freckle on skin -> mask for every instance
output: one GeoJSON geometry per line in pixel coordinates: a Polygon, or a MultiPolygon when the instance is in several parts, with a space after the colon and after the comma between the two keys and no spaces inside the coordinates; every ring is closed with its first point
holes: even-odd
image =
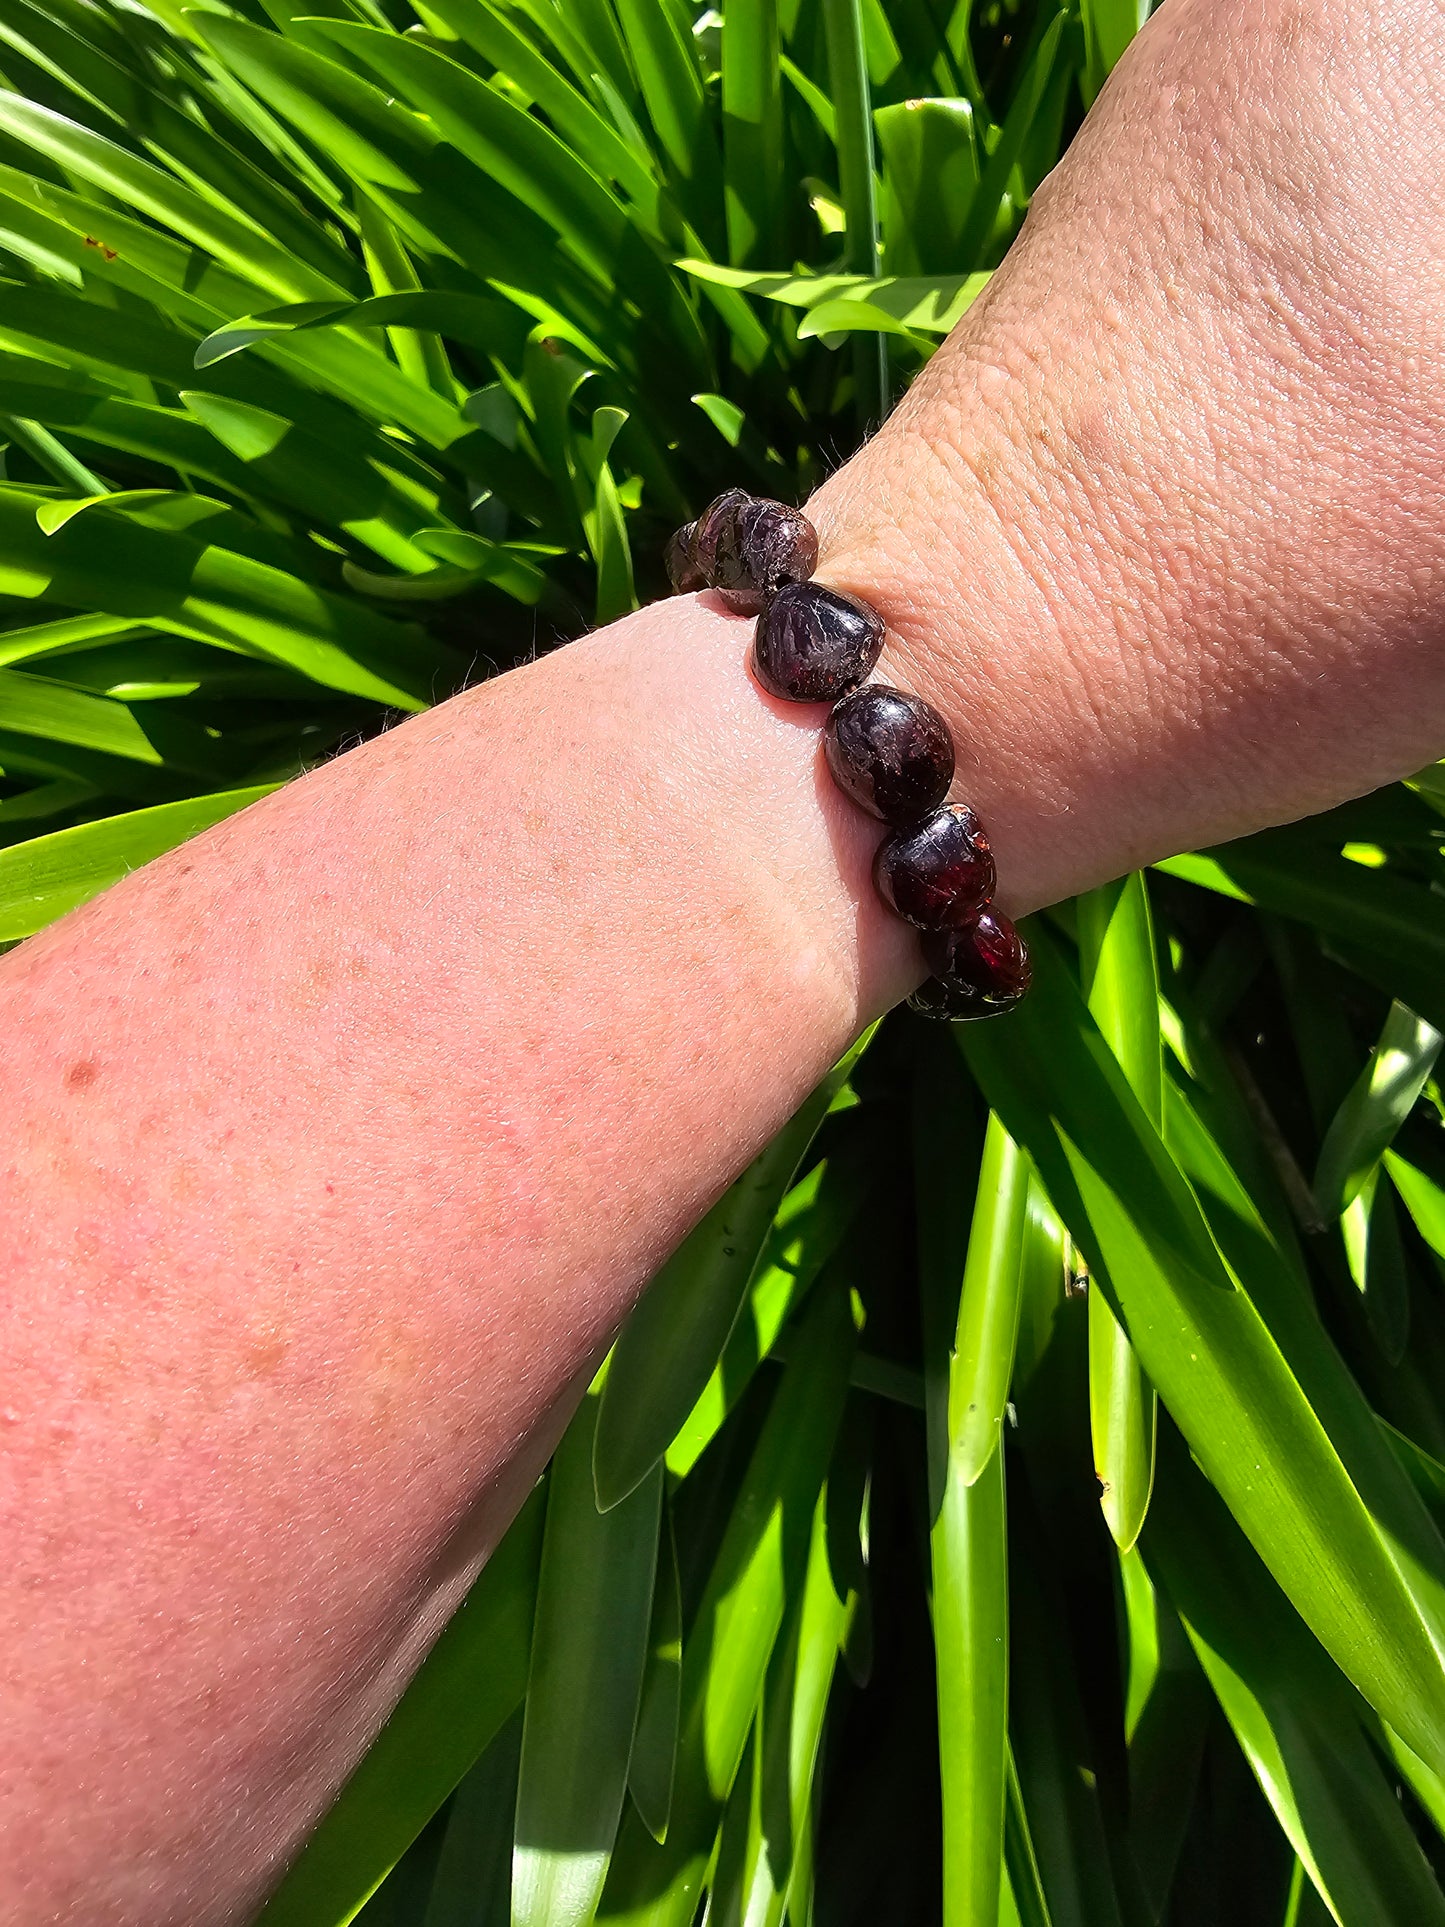
{"type": "Polygon", "coordinates": [[[278,1336],[273,1335],[259,1340],[249,1347],[245,1360],[245,1369],[248,1376],[257,1377],[267,1377],[273,1375],[286,1355],[287,1347],[286,1342],[278,1336]]]}
{"type": "Polygon", "coordinates": [[[95,1083],[98,1073],[98,1067],[93,1060],[80,1059],[70,1065],[65,1075],[64,1081],[66,1089],[74,1091],[85,1090],[95,1083]]]}

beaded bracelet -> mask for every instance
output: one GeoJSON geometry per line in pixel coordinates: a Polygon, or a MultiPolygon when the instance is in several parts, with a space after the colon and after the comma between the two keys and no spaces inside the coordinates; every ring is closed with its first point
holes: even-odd
{"type": "Polygon", "coordinates": [[[873,861],[873,879],[880,898],[893,913],[921,930],[924,957],[933,975],[908,999],[911,1010],[940,1019],[970,1019],[1001,1013],[1016,1004],[1029,988],[1031,972],[1026,946],[1011,921],[991,906],[997,875],[987,836],[972,809],[944,802],[955,771],[955,749],[946,721],[935,708],[914,694],[866,681],[882,651],[886,624],[865,601],[811,581],[818,557],[817,531],[798,510],[733,489],[720,496],[668,542],[668,575],[677,593],[713,588],[735,611],[758,616],[750,667],[761,688],[784,701],[833,704],[825,726],[825,753],[832,777],[847,796],[890,827],[873,861]]]}

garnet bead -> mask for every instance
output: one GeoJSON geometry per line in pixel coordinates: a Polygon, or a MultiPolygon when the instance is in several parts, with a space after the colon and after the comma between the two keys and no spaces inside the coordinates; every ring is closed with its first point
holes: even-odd
{"type": "Polygon", "coordinates": [[[992,895],[997,877],[988,841],[973,811],[957,804],[936,811],[915,825],[896,830],[881,843],[874,861],[874,884],[886,905],[905,920],[926,929],[952,928],[970,921],[992,895]]]}
{"type": "Polygon", "coordinates": [[[954,748],[947,725],[937,710],[917,696],[877,684],[862,687],[840,701],[831,712],[825,730],[825,751],[831,773],[840,788],[864,809],[894,825],[912,823],[938,806],[947,793],[955,768],[954,748]]]}
{"type": "Polygon", "coordinates": [[[707,579],[697,567],[693,557],[693,544],[697,523],[691,522],[675,532],[667,544],[664,561],[670,583],[675,593],[692,593],[708,587],[707,579]]]}
{"type": "Polygon", "coordinates": [[[958,1019],[997,1015],[1015,1006],[1029,990],[1032,972],[1026,945],[1012,922],[1003,914],[986,907],[970,926],[927,933],[923,939],[924,957],[935,974],[909,999],[910,1007],[922,1014],[958,1019]]]}
{"type": "Polygon", "coordinates": [[[785,584],[760,615],[756,628],[752,660],[753,673],[765,690],[777,697],[798,702],[831,702],[856,687],[872,669],[882,649],[886,626],[876,612],[854,597],[807,582],[785,584]]]}
{"type": "Polygon", "coordinates": [[[810,522],[798,510],[772,500],[755,498],[740,490],[731,490],[715,499],[692,526],[689,550],[694,569],[708,585],[719,591],[741,613],[758,613],[785,583],[808,580],[817,564],[818,538],[810,522]]]}

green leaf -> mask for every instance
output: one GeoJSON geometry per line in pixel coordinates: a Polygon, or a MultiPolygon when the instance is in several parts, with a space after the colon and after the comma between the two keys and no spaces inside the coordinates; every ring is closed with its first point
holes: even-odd
{"type": "Polygon", "coordinates": [[[0,826],[9,826],[19,822],[41,821],[66,812],[75,806],[93,800],[98,790],[91,784],[77,779],[59,778],[52,781],[42,782],[0,802],[0,826]]]}
{"type": "Polygon", "coordinates": [[[880,307],[868,302],[841,298],[811,308],[798,327],[799,340],[817,338],[827,347],[838,346],[847,335],[861,332],[894,335],[914,343],[926,354],[932,346],[880,307]]]}
{"type": "Polygon", "coordinates": [[[816,1506],[846,1395],[856,1334],[848,1296],[835,1292],[815,1294],[758,1440],[684,1646],[679,1747],[671,1816],[666,1841],[659,1847],[634,1815],[623,1824],[598,1919],[644,1927],[691,1927],[721,1814],[738,1771],[790,1592],[802,1581],[816,1506]]]}
{"type": "Polygon", "coordinates": [[[422,1666],[378,1738],[258,1920],[258,1927],[346,1927],[519,1705],[526,1690],[544,1512],[542,1491],[532,1494],[422,1666]]]}
{"type": "Polygon", "coordinates": [[[1097,1761],[1085,1724],[1058,1583],[1059,1576],[1048,1565],[1038,1523],[1026,1510],[1011,1522],[1010,1647],[1010,1731],[1017,1787],[1010,1789],[1005,1823],[1010,1842],[1008,1860],[1013,1893],[1036,1914],[1038,1886],[1053,1927],[1124,1927],[1108,1851],[1097,1761]]]}
{"type": "Polygon", "coordinates": [[[510,1913],[510,1872],[521,1741],[521,1712],[513,1715],[462,1780],[452,1798],[443,1839],[421,1927],[478,1927],[478,1923],[507,1921],[510,1913]]]}
{"type": "Polygon", "coordinates": [[[695,404],[699,407],[729,446],[736,448],[744,430],[746,418],[742,408],[722,395],[702,393],[691,397],[695,404]]]}
{"type": "Polygon", "coordinates": [[[1035,992],[1019,1011],[991,1025],[957,1027],[958,1041],[1009,1130],[1033,1156],[1051,1196],[1090,1258],[1096,1284],[1108,1290],[1146,1372],[1182,1428],[1195,1455],[1315,1634],[1378,1710],[1431,1765],[1445,1764],[1445,1547],[1384,1444],[1369,1410],[1317,1322],[1269,1270],[1266,1246],[1241,1290],[1220,1255],[1195,1195],[1133,1094],[1046,939],[1035,930],[1035,992]]]}
{"type": "Polygon", "coordinates": [[[204,772],[208,766],[214,772],[220,759],[214,747],[194,725],[139,716],[127,705],[23,670],[0,670],[0,721],[6,729],[157,766],[168,764],[204,772]]]}
{"type": "Polygon", "coordinates": [[[666,1467],[676,1479],[686,1478],[743,1394],[759,1365],[773,1350],[787,1322],[839,1248],[866,1201],[870,1188],[874,1147],[869,1143],[821,1159],[787,1194],[777,1210],[748,1283],[745,1299],[719,1358],[693,1408],[666,1449],[666,1467]]]}
{"type": "Polygon", "coordinates": [[[696,227],[705,234],[717,233],[720,227],[721,171],[716,142],[708,116],[701,74],[694,54],[670,10],[658,0],[615,0],[618,21],[638,77],[644,102],[677,186],[678,198],[696,227]]]}
{"type": "Polygon", "coordinates": [[[248,556],[197,541],[188,533],[150,529],[98,511],[48,537],[36,526],[36,511],[48,498],[13,488],[0,492],[0,591],[30,597],[48,595],[61,604],[153,623],[187,634],[256,652],[286,664],[327,687],[408,709],[425,708],[440,671],[460,680],[448,656],[407,629],[248,556]]]}
{"type": "Polygon", "coordinates": [[[1051,20],[1039,39],[992,149],[959,240],[958,259],[978,266],[1009,190],[1011,176],[1049,98],[1063,41],[1067,16],[1061,12],[1051,20]]]}
{"type": "Polygon", "coordinates": [[[1084,32],[1086,54],[1081,86],[1086,107],[1091,105],[1109,74],[1134,36],[1143,25],[1149,10],[1148,0],[1080,0],[1080,11],[1084,32]]]}
{"type": "MultiPolygon", "coordinates": [[[[575,324],[602,321],[605,313],[594,279],[555,246],[554,230],[527,204],[502,187],[490,187],[464,154],[444,143],[428,120],[334,60],[236,20],[206,14],[204,31],[232,68],[277,105],[320,149],[337,155],[410,245],[465,261],[473,273],[495,277],[524,310],[543,320],[565,310],[575,324]]],[[[238,284],[238,293],[216,302],[218,320],[255,306],[238,284]]],[[[420,430],[441,447],[449,442],[439,423],[451,412],[433,395],[426,397],[439,427],[420,430]]],[[[400,391],[414,403],[426,392],[407,380],[400,391]]],[[[494,91],[490,101],[506,106],[494,91]]]]}
{"type": "Polygon", "coordinates": [[[1228,892],[1315,926],[1351,968],[1445,1029],[1445,902],[1422,886],[1386,869],[1368,869],[1312,842],[1302,842],[1285,832],[1271,832],[1233,844],[1220,846],[1191,862],[1194,873],[1181,869],[1177,861],[1158,866],[1213,888],[1219,878],[1228,892]]]}
{"type": "Polygon", "coordinates": [[[260,229],[223,211],[215,202],[185,186],[164,171],[96,133],[15,94],[0,91],[0,128],[130,207],[174,230],[280,300],[303,300],[350,293],[269,239],[260,229]]]}
{"type": "Polygon", "coordinates": [[[972,1135],[968,1094],[957,1070],[941,1053],[922,1064],[915,1089],[915,1135],[919,1145],[919,1237],[930,1514],[931,1595],[943,1828],[943,1922],[950,1927],[998,1921],[1003,1863],[1008,1687],[1008,1591],[1002,1424],[1017,1336],[1023,1237],[1030,1178],[1027,1161],[994,1116],[988,1120],[969,1226],[965,1215],[972,1135]]]}
{"type": "Polygon", "coordinates": [[[968,100],[917,98],[876,110],[874,118],[883,160],[883,195],[881,217],[884,262],[890,275],[919,276],[946,274],[960,263],[965,224],[980,182],[982,161],[973,110],[968,100]]]}
{"type": "Polygon", "coordinates": [[[1383,1162],[1419,1233],[1436,1254],[1445,1261],[1445,1191],[1415,1165],[1390,1148],[1383,1153],[1383,1162]]]}
{"type": "Polygon", "coordinates": [[[630,546],[615,479],[607,457],[616,436],[628,419],[625,411],[607,406],[594,411],[592,435],[575,442],[578,459],[576,474],[583,529],[597,568],[596,620],[600,625],[615,620],[636,606],[630,546]]]}
{"type": "Polygon", "coordinates": [[[592,1458],[598,1398],[589,1393],[553,1459],[538,1587],[516,1813],[516,1843],[512,1880],[513,1927],[587,1927],[596,1911],[621,1812],[643,1673],[657,1555],[661,1477],[659,1468],[624,1501],[604,1514],[597,1511],[592,1482],[592,1458]]]}
{"type": "Polygon", "coordinates": [[[943,1829],[943,1920],[946,1927],[968,1927],[997,1920],[1002,1873],[1006,1780],[1008,1681],[1008,1582],[1003,1450],[1000,1445],[973,1481],[951,1456],[942,1506],[932,1527],[932,1618],[936,1660],[943,1829]]]}
{"type": "Polygon", "coordinates": [[[9,665],[38,656],[66,650],[93,640],[110,637],[117,638],[137,633],[139,626],[124,619],[105,615],[66,616],[46,623],[25,626],[0,632],[0,665],[9,665]]]}
{"type": "Polygon", "coordinates": [[[36,510],[37,525],[47,534],[53,534],[88,509],[103,507],[111,512],[125,514],[148,527],[183,530],[208,519],[229,513],[228,505],[217,500],[183,491],[156,489],[138,489],[95,494],[78,499],[59,499],[43,503],[36,510]]]}
{"type": "Polygon", "coordinates": [[[664,1495],[662,1529],[639,1708],[627,1770],[629,1790],[642,1821],[659,1844],[665,1839],[670,1815],[677,1749],[680,1708],[682,1648],[682,1605],[677,1552],[670,1505],[664,1495]]]}
{"type": "Polygon", "coordinates": [[[1387,1359],[1397,1365],[1405,1352],[1410,1320],[1409,1283],[1392,1188],[1380,1182],[1383,1170],[1376,1164],[1344,1212],[1340,1225],[1350,1275],[1362,1299],[1369,1324],[1387,1359]]]}
{"type": "Polygon", "coordinates": [[[352,302],[313,302],[285,305],[229,323],[212,333],[195,349],[194,366],[200,371],[258,342],[304,330],[335,327],[354,329],[382,326],[424,328],[507,360],[519,359],[529,326],[525,315],[508,304],[469,294],[420,290],[382,294],[352,302]]]}
{"type": "Polygon", "coordinates": [[[779,190],[783,179],[783,126],[777,0],[731,0],[722,17],[722,101],[724,140],[725,198],[729,257],[734,265],[743,266],[782,254],[782,224],[779,190]]]}
{"type": "Polygon", "coordinates": [[[1022,1791],[1012,1747],[1008,1745],[1006,1766],[1006,1802],[1004,1836],[1006,1882],[1000,1919],[1001,1927],[1006,1927],[1016,1917],[1019,1927],[1054,1927],[1023,1802],[1022,1791]],[[1010,1904],[1014,1910],[1013,1917],[1007,1912],[1010,1904]]]}
{"type": "MultiPolygon", "coordinates": [[[[1077,902],[1082,985],[1088,1006],[1155,1129],[1163,1128],[1163,1054],[1159,1020],[1159,980],[1147,886],[1141,872],[1087,893],[1077,902]]],[[[1089,1365],[1091,1437],[1104,1517],[1117,1544],[1126,1553],[1136,1541],[1146,1513],[1153,1482],[1157,1423],[1157,1397],[1146,1383],[1131,1345],[1103,1294],[1094,1291],[1089,1299],[1089,1365]]]]}
{"type": "Polygon", "coordinates": [[[0,940],[12,940],[32,934],[60,915],[95,896],[124,875],[267,794],[277,786],[266,783],[135,811],[68,828],[0,851],[0,940]]]}
{"type": "Polygon", "coordinates": [[[734,1325],[775,1216],[809,1143],[870,1039],[870,1031],[846,1055],[767,1148],[721,1198],[656,1277],[619,1338],[608,1369],[597,1426],[595,1472],[598,1502],[606,1508],[626,1497],[662,1457],[706,1387],[734,1325]]]}
{"type": "Polygon", "coordinates": [[[612,180],[626,192],[651,227],[661,228],[664,205],[653,157],[644,147],[631,145],[533,45],[503,11],[486,0],[429,0],[430,9],[467,44],[525,89],[548,116],[554,127],[565,128],[569,143],[603,180],[612,180]]]}
{"type": "Polygon", "coordinates": [[[1213,1713],[1212,1696],[1187,1635],[1170,1601],[1152,1582],[1137,1548],[1120,1555],[1118,1564],[1127,1630],[1127,1672],[1125,1731],[1128,1754],[1129,1843],[1148,1905],[1156,1916],[1164,1915],[1198,1797],[1206,1744],[1213,1713]]]}
{"type": "Polygon", "coordinates": [[[1224,1711],[1291,1843],[1338,1920],[1394,1927],[1445,1923],[1445,1902],[1360,1724],[1364,1709],[1231,1525],[1219,1501],[1176,1446],[1146,1533],[1145,1560],[1156,1562],[1224,1711]]]}
{"type": "Polygon", "coordinates": [[[537,214],[562,237],[582,265],[606,288],[621,287],[637,305],[645,333],[655,322],[672,347],[674,357],[699,375],[705,371],[705,349],[693,314],[679,299],[676,284],[622,205],[551,131],[458,65],[418,43],[375,28],[327,21],[322,30],[348,52],[355,54],[424,113],[455,148],[537,214]]]}
{"type": "MultiPolygon", "coordinates": [[[[832,1486],[818,1497],[802,1592],[791,1607],[786,1632],[774,1651],[759,1712],[752,1771],[738,1776],[728,1819],[741,1818],[736,1866],[730,1869],[726,1820],[709,1905],[722,1918],[749,1922],[749,1927],[780,1927],[785,1911],[801,1913],[811,1851],[811,1821],[819,1790],[816,1779],[829,1696],[837,1661],[858,1607],[858,1594],[848,1584],[830,1541],[835,1505],[832,1486]]],[[[853,1507],[843,1529],[856,1536],[860,1522],[853,1507]]]]}
{"type": "Polygon", "coordinates": [[[1338,1218],[1358,1195],[1419,1098],[1445,1040],[1439,1031],[1396,1000],[1392,1005],[1373,1055],[1340,1106],[1324,1139],[1314,1183],[1314,1196],[1322,1217],[1338,1218]]]}
{"type": "Polygon", "coordinates": [[[1028,1161],[994,1114],[987,1128],[948,1375],[947,1419],[950,1475],[967,1487],[977,1482],[999,1448],[1018,1335],[1023,1249],[1030,1178],[1028,1161]]]}
{"type": "MultiPolygon", "coordinates": [[[[785,54],[780,60],[780,71],[807,106],[830,143],[836,143],[836,117],[831,100],[823,90],[785,54]]],[[[840,218],[840,225],[831,232],[842,233],[842,222],[840,218]]]]}
{"type": "Polygon", "coordinates": [[[46,474],[63,488],[77,490],[87,497],[101,499],[109,491],[99,476],[78,459],[64,444],[39,422],[12,415],[0,422],[11,441],[31,455],[46,474]]]}
{"type": "MultiPolygon", "coordinates": [[[[872,113],[861,0],[821,0],[833,105],[841,198],[845,216],[844,265],[855,273],[869,277],[879,274],[879,253],[872,113]]],[[[864,433],[882,422],[889,404],[886,354],[881,339],[863,334],[855,345],[855,378],[859,424],[864,433]]]]}
{"type": "Polygon", "coordinates": [[[909,330],[941,335],[948,333],[990,281],[991,273],[932,277],[873,277],[861,274],[802,275],[725,269],[707,262],[684,259],[676,265],[695,279],[731,288],[789,306],[811,309],[836,301],[867,304],[909,330]]]}

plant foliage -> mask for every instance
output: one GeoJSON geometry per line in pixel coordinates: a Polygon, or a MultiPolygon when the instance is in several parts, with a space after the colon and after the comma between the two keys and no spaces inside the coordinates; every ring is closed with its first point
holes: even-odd
{"type": "MultiPolygon", "coordinates": [[[[894,1016],[869,1037],[673,1257],[622,1337],[542,1484],[265,1915],[267,1927],[409,1926],[864,1922],[1053,1927],[1445,1923],[1445,1101],[1433,1075],[1445,1020],[1444,779],[1435,771],[1326,817],[1168,864],[1037,919],[1038,990],[1015,1016],[955,1033],[894,1016]]],[[[878,419],[997,265],[1042,177],[1141,20],[1140,0],[728,0],[721,14],[665,0],[5,0],[0,53],[0,938],[13,941],[347,741],[654,592],[663,535],[726,483],[797,498],[878,419]]]]}

